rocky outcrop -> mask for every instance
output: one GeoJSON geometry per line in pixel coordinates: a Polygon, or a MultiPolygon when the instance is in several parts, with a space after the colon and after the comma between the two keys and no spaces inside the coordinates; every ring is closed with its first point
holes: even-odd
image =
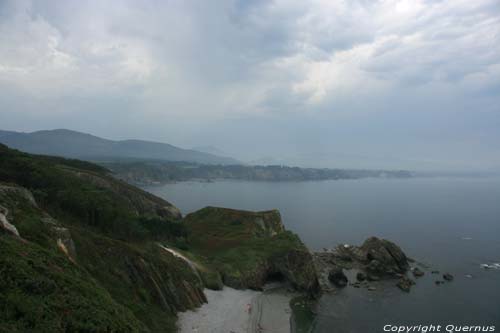
{"type": "Polygon", "coordinates": [[[454,279],[453,275],[450,274],[450,273],[447,273],[443,274],[443,279],[450,282],[451,281],[455,280],[454,279]]]}
{"type": "MultiPolygon", "coordinates": [[[[0,185],[0,200],[6,205],[10,206],[13,211],[19,212],[17,220],[22,224],[25,219],[23,215],[30,209],[32,218],[28,219],[34,223],[38,223],[43,226],[40,228],[46,232],[46,237],[51,238],[54,244],[73,261],[76,259],[76,255],[75,246],[69,229],[61,225],[57,220],[53,218],[47,213],[40,208],[31,192],[23,187],[11,185],[0,185]],[[18,207],[23,207],[22,211],[18,207]]],[[[7,219],[9,212],[8,208],[0,205],[0,225],[6,230],[17,236],[22,236],[14,224],[18,222],[9,223],[7,219]]],[[[33,227],[28,225],[23,228],[27,231],[24,237],[30,239],[33,227]]],[[[14,216],[10,217],[15,221],[16,219],[14,216]]],[[[35,226],[36,230],[40,229],[35,226]]],[[[24,227],[21,225],[18,227],[24,227]]]]}
{"type": "Polygon", "coordinates": [[[31,192],[25,188],[19,186],[4,184],[0,184],[0,196],[1,198],[2,196],[5,201],[7,196],[12,197],[16,197],[18,201],[20,199],[21,199],[28,202],[31,206],[38,208],[38,206],[31,192]]]}
{"type": "MultiPolygon", "coordinates": [[[[310,252],[306,250],[302,250],[292,249],[281,256],[271,259],[272,266],[274,271],[284,276],[284,277],[296,290],[310,292],[316,292],[318,288],[317,275],[313,264],[312,263],[312,256],[310,252]]],[[[269,270],[266,275],[270,275],[269,270]]]]}
{"type": "Polygon", "coordinates": [[[3,230],[18,237],[20,236],[18,231],[16,227],[10,223],[9,222],[7,218],[9,211],[7,208],[0,205],[0,230],[3,230]]]}
{"type": "Polygon", "coordinates": [[[394,243],[387,240],[374,237],[370,237],[360,246],[356,246],[345,244],[340,245],[331,251],[318,252],[314,254],[314,262],[320,278],[320,284],[322,289],[327,291],[331,290],[331,284],[342,287],[338,282],[343,277],[339,274],[333,274],[330,272],[341,272],[342,269],[349,270],[353,269],[357,270],[356,279],[359,281],[377,281],[381,279],[392,278],[399,278],[405,274],[410,266],[407,257],[400,247],[394,243]]]}
{"type": "Polygon", "coordinates": [[[400,289],[405,292],[410,292],[411,288],[415,283],[415,281],[411,279],[406,276],[402,276],[397,283],[396,286],[400,289]]]}
{"type": "Polygon", "coordinates": [[[409,269],[409,264],[406,256],[399,246],[394,243],[387,240],[374,237],[369,237],[360,248],[362,254],[365,258],[364,262],[367,262],[367,270],[377,275],[393,275],[397,273],[404,273],[409,269]]]}
{"type": "Polygon", "coordinates": [[[49,215],[45,214],[40,220],[48,226],[51,235],[56,241],[58,248],[65,254],[73,261],[77,260],[76,259],[76,251],[74,242],[72,238],[70,230],[68,228],[64,227],[56,220],[49,215]]]}
{"type": "Polygon", "coordinates": [[[312,255],[297,236],[290,232],[285,230],[280,214],[277,210],[261,212],[255,212],[213,207],[207,207],[194,213],[187,215],[184,221],[190,231],[189,242],[192,251],[207,258],[210,264],[218,270],[225,285],[239,289],[251,288],[261,290],[269,279],[280,278],[290,283],[295,289],[314,293],[318,286],[316,271],[313,264],[312,255]]]}
{"type": "Polygon", "coordinates": [[[342,268],[338,267],[333,267],[328,274],[328,279],[335,285],[340,288],[344,287],[348,284],[348,280],[345,274],[344,273],[342,268]]]}

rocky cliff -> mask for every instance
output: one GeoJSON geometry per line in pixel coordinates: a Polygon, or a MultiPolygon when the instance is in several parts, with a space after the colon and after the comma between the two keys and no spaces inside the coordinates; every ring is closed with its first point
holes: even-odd
{"type": "Polygon", "coordinates": [[[297,236],[284,228],[280,215],[277,210],[262,212],[253,212],[211,207],[207,207],[185,217],[185,223],[189,231],[189,243],[193,252],[204,257],[209,264],[217,269],[226,285],[236,288],[246,288],[261,289],[266,282],[273,279],[282,279],[290,282],[292,286],[299,290],[314,292],[317,286],[317,279],[311,255],[308,250],[297,236]]]}
{"type": "Polygon", "coordinates": [[[176,313],[197,307],[206,301],[203,288],[221,289],[222,283],[238,288],[260,289],[268,280],[278,278],[289,281],[296,289],[312,292],[317,288],[316,274],[310,253],[297,236],[285,229],[278,211],[251,212],[209,207],[189,215],[183,221],[177,208],[168,202],[111,177],[106,169],[86,162],[25,154],[0,145],[0,323],[0,332],[74,332],[175,332],[176,313]]]}

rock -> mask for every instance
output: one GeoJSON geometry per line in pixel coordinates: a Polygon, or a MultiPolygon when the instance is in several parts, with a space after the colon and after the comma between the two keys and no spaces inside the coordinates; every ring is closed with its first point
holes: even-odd
{"type": "Polygon", "coordinates": [[[413,275],[418,278],[424,276],[425,273],[422,271],[417,267],[415,267],[412,271],[413,275]]]}
{"type": "Polygon", "coordinates": [[[437,270],[434,270],[430,273],[433,274],[439,274],[441,273],[437,270]]]}
{"type": "Polygon", "coordinates": [[[356,275],[356,279],[359,281],[363,281],[367,279],[365,278],[367,278],[365,273],[361,272],[359,272],[356,275]]]}
{"type": "Polygon", "coordinates": [[[437,280],[436,282],[435,280],[435,284],[437,285],[440,285],[444,283],[444,281],[437,280]]]}
{"type": "Polygon", "coordinates": [[[399,246],[387,240],[381,239],[374,237],[370,237],[360,246],[341,244],[326,252],[318,252],[313,255],[314,263],[318,273],[320,288],[324,289],[331,285],[329,278],[332,269],[341,268],[345,270],[356,269],[356,281],[378,281],[382,279],[393,278],[400,278],[405,275],[409,267],[408,259],[399,246]]]}
{"type": "Polygon", "coordinates": [[[315,263],[310,252],[298,237],[285,229],[279,211],[275,210],[259,212],[254,212],[215,207],[206,207],[186,216],[183,223],[190,231],[189,236],[190,240],[197,240],[197,251],[199,255],[211,254],[209,260],[214,261],[224,260],[224,265],[217,266],[217,271],[221,275],[223,283],[231,288],[261,290],[270,278],[277,277],[289,283],[296,290],[314,294],[319,291],[319,283],[315,263]],[[223,254],[227,251],[232,251],[233,255],[229,258],[223,254]],[[245,264],[243,270],[241,260],[244,260],[245,264]],[[245,255],[250,252],[254,254],[250,256],[245,255]],[[216,246],[217,251],[213,251],[216,246]]]}
{"type": "Polygon", "coordinates": [[[403,273],[407,271],[409,267],[409,264],[406,256],[399,246],[387,240],[376,238],[378,237],[369,237],[360,248],[366,255],[366,259],[369,263],[367,269],[379,275],[393,275],[397,273],[403,273]]]}
{"type": "Polygon", "coordinates": [[[340,287],[342,288],[346,286],[348,282],[347,278],[343,272],[342,268],[336,267],[338,268],[333,268],[329,273],[328,278],[335,286],[340,287]]]}
{"type": "Polygon", "coordinates": [[[446,273],[444,274],[443,275],[443,279],[447,281],[453,281],[454,277],[450,273],[446,273]]]}
{"type": "Polygon", "coordinates": [[[18,231],[16,227],[10,223],[7,219],[7,216],[9,212],[8,209],[0,205],[0,229],[2,229],[9,233],[14,235],[18,237],[20,236],[18,231]]]}
{"type": "Polygon", "coordinates": [[[415,282],[411,279],[405,276],[406,277],[401,278],[396,285],[398,287],[403,291],[408,292],[411,290],[411,286],[415,284],[415,282]]]}
{"type": "Polygon", "coordinates": [[[281,256],[270,259],[270,266],[274,268],[278,273],[282,274],[287,281],[297,290],[301,291],[305,291],[309,293],[316,293],[318,290],[318,280],[311,253],[304,247],[303,249],[291,249],[281,256]]]}

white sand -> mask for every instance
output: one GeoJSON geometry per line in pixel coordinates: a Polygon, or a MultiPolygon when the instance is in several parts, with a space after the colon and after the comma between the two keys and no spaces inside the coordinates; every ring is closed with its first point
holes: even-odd
{"type": "Polygon", "coordinates": [[[237,290],[226,287],[221,291],[205,290],[208,302],[198,309],[194,311],[189,311],[179,314],[178,324],[179,332],[184,333],[210,333],[214,332],[241,333],[267,332],[280,333],[290,333],[290,311],[289,302],[291,296],[284,293],[282,289],[275,289],[262,292],[247,290],[237,290]]]}

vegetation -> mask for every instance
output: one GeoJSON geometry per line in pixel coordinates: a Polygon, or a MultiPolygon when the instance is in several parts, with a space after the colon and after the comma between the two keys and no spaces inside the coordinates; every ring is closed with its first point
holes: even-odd
{"type": "MultiPolygon", "coordinates": [[[[158,232],[157,221],[154,217],[157,213],[153,210],[149,211],[141,206],[146,206],[151,195],[133,187],[133,194],[137,197],[143,197],[140,205],[131,204],[131,200],[125,195],[132,187],[111,177],[106,169],[87,162],[53,157],[31,155],[12,150],[0,144],[0,181],[13,183],[29,189],[34,195],[36,200],[48,213],[62,218],[68,222],[81,224],[98,230],[114,237],[126,240],[144,239],[158,232]]],[[[156,197],[151,204],[167,206],[173,205],[156,197]]],[[[169,226],[170,229],[180,229],[176,226],[169,226]]],[[[176,219],[171,217],[170,222],[176,219]]]]}
{"type": "Polygon", "coordinates": [[[0,234],[0,317],[0,332],[116,332],[140,332],[147,331],[146,327],[134,316],[130,310],[117,303],[104,288],[100,286],[86,271],[69,261],[62,253],[46,249],[32,242],[25,242],[5,234],[0,234]]]}
{"type": "Polygon", "coordinates": [[[8,219],[17,227],[22,239],[0,231],[0,331],[13,332],[58,332],[69,331],[92,332],[132,332],[149,331],[156,332],[175,331],[176,312],[196,307],[204,302],[203,283],[189,265],[160,248],[159,244],[186,244],[187,230],[175,214],[168,214],[176,209],[167,202],[111,177],[106,169],[86,162],[25,154],[0,145],[0,205],[8,210],[8,219]],[[60,231],[65,230],[76,250],[75,255],[68,257],[60,248],[60,231]]]}
{"type": "Polygon", "coordinates": [[[222,276],[224,283],[234,287],[243,287],[260,288],[271,275],[280,275],[287,278],[292,282],[297,282],[299,289],[301,284],[307,285],[315,280],[315,275],[312,271],[309,263],[303,267],[290,267],[285,264],[286,258],[290,253],[297,253],[305,257],[307,261],[309,253],[299,237],[291,232],[285,231],[278,211],[256,212],[248,212],[223,208],[207,207],[185,217],[185,223],[189,231],[189,242],[191,251],[206,258],[207,262],[216,269],[222,276]]]}
{"type": "Polygon", "coordinates": [[[19,236],[0,225],[0,332],[171,332],[176,330],[176,312],[196,308],[206,301],[203,288],[222,289],[222,283],[240,288],[260,288],[270,274],[280,273],[299,288],[308,290],[317,278],[312,271],[310,254],[297,236],[284,230],[278,211],[256,213],[209,207],[188,216],[182,222],[179,211],[168,202],[112,177],[107,169],[85,162],[54,157],[30,155],[0,145],[0,216],[18,230],[19,236]],[[171,253],[172,249],[182,253],[190,262],[171,253]]]}

